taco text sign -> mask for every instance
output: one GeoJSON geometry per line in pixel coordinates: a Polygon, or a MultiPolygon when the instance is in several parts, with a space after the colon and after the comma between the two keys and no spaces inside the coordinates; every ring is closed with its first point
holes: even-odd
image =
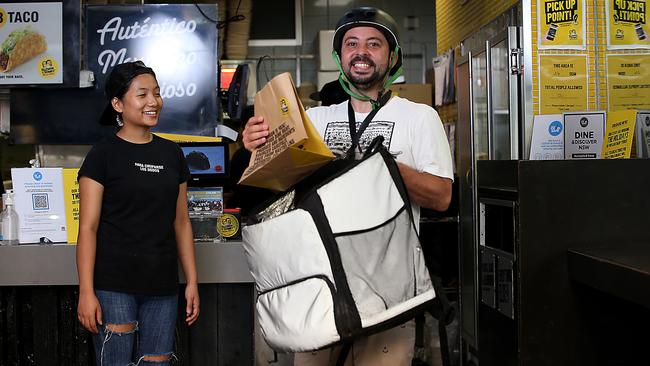
{"type": "Polygon", "coordinates": [[[27,84],[59,84],[63,82],[62,31],[62,3],[0,3],[0,85],[27,84]]]}

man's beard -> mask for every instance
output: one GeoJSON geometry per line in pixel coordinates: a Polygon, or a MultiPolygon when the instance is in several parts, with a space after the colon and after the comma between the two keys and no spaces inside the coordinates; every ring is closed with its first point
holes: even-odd
{"type": "Polygon", "coordinates": [[[361,91],[365,91],[370,89],[378,83],[381,82],[386,74],[387,70],[380,70],[374,62],[370,58],[364,57],[356,57],[350,61],[348,72],[347,71],[346,76],[350,82],[354,85],[354,87],[361,91]],[[354,63],[359,61],[367,64],[375,70],[372,74],[365,76],[356,76],[352,75],[351,70],[354,63]]]}

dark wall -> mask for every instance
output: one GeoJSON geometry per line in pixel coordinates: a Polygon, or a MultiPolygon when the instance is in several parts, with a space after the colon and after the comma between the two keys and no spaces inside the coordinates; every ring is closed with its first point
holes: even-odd
{"type": "MultiPolygon", "coordinates": [[[[0,287],[0,365],[15,366],[33,365],[44,366],[85,366],[94,364],[94,352],[90,335],[77,321],[78,288],[71,286],[42,286],[38,287],[0,287]]],[[[253,344],[253,284],[205,284],[199,286],[201,301],[201,310],[199,318],[193,326],[189,327],[185,324],[185,304],[182,287],[180,293],[176,343],[174,351],[179,360],[178,365],[252,366],[254,361],[253,344]]]]}

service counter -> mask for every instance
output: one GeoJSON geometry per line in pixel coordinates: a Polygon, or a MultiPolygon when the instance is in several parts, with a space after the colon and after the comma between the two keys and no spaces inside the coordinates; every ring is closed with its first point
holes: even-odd
{"type": "Polygon", "coordinates": [[[612,242],[593,246],[582,245],[568,250],[568,268],[570,279],[600,291],[645,307],[650,311],[650,243],[644,242],[612,242]]]}
{"type": "MultiPolygon", "coordinates": [[[[79,325],[76,315],[78,296],[78,282],[75,257],[75,245],[60,244],[0,246],[0,365],[24,365],[55,366],[63,364],[77,366],[93,364],[94,353],[88,332],[79,325]]],[[[179,359],[178,365],[231,365],[252,366],[254,362],[254,313],[253,306],[255,291],[245,258],[242,242],[195,243],[201,305],[200,317],[190,328],[184,322],[184,306],[183,285],[179,284],[179,312],[175,353],[179,359]]],[[[181,282],[184,282],[183,273],[179,270],[181,282]]]]}
{"type": "MultiPolygon", "coordinates": [[[[28,245],[0,246],[0,286],[28,286],[51,285],[78,285],[75,255],[77,246],[65,244],[31,244],[28,245]]],[[[244,250],[240,241],[220,243],[195,243],[197,270],[200,284],[235,283],[253,283],[244,255],[244,250]]],[[[179,267],[180,280],[184,282],[183,272],[179,267]]]]}
{"type": "MultiPolygon", "coordinates": [[[[650,179],[650,159],[621,159],[617,160],[483,161],[477,162],[479,232],[475,258],[478,283],[477,313],[479,356],[481,365],[517,366],[568,365],[628,365],[647,364],[648,330],[650,326],[650,232],[647,219],[650,197],[647,190],[650,179]]],[[[467,307],[470,298],[460,303],[467,307]]]]}

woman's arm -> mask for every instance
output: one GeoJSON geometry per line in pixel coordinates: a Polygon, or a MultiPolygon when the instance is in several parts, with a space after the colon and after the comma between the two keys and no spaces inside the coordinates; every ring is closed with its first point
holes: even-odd
{"type": "Polygon", "coordinates": [[[99,224],[104,188],[101,184],[88,177],[81,177],[79,180],[80,198],[80,209],[78,242],[76,248],[76,256],[79,285],[78,319],[83,326],[88,330],[97,334],[97,324],[102,324],[102,315],[101,308],[94,292],[93,276],[96,253],[96,243],[97,229],[99,224]]]}
{"type": "Polygon", "coordinates": [[[186,288],[185,292],[186,304],[186,322],[190,325],[195,322],[199,314],[199,307],[200,303],[198,291],[198,283],[192,230],[187,205],[187,183],[182,183],[179,187],[179,191],[176,208],[176,216],[174,224],[179,259],[186,279],[186,288]]]}

